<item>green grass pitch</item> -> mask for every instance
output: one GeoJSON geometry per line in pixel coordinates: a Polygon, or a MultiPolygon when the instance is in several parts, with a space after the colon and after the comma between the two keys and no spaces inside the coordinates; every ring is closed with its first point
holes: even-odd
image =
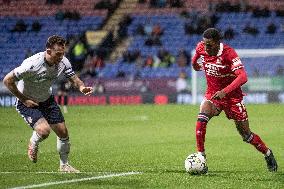
{"type": "Polygon", "coordinates": [[[284,105],[272,104],[268,105],[247,105],[251,130],[258,134],[274,152],[280,168],[277,173],[268,173],[263,156],[250,145],[242,141],[232,121],[227,120],[224,113],[212,119],[208,126],[206,138],[206,148],[209,171],[207,175],[199,176],[191,176],[184,171],[184,160],[188,154],[195,152],[195,122],[199,107],[188,105],[174,105],[156,106],[152,105],[132,106],[86,106],[68,107],[69,112],[65,116],[70,135],[71,144],[70,164],[79,169],[82,173],[76,174],[58,174],[59,160],[56,148],[56,138],[53,131],[48,139],[41,143],[38,162],[34,164],[29,161],[26,154],[27,144],[32,131],[13,108],[0,108],[0,188],[11,188],[23,186],[34,187],[40,184],[46,188],[130,188],[200,188],[204,189],[227,188],[284,188],[284,105]],[[103,178],[98,176],[132,172],[140,172],[140,174],[103,178]],[[92,177],[96,179],[86,180],[78,180],[92,177]]]}

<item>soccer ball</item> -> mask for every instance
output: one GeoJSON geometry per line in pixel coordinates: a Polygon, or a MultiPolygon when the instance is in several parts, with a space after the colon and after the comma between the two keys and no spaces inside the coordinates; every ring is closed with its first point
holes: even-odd
{"type": "Polygon", "coordinates": [[[192,153],[194,154],[190,154],[185,160],[185,170],[190,174],[196,175],[201,174],[206,174],[208,170],[208,169],[205,157],[202,155],[198,153],[192,153]]]}

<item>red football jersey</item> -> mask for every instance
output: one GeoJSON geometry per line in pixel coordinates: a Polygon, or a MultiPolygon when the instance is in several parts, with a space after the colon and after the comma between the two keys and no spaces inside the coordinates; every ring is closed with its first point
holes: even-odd
{"type": "MultiPolygon", "coordinates": [[[[202,67],[205,73],[206,78],[207,82],[207,88],[205,96],[209,100],[214,93],[223,89],[229,85],[235,80],[236,76],[234,72],[235,70],[240,69],[244,67],[240,59],[234,49],[227,45],[220,42],[220,48],[218,54],[215,56],[210,56],[205,50],[205,46],[204,42],[198,42],[196,49],[196,53],[192,60],[194,64],[200,58],[202,63],[202,67]]],[[[225,98],[242,98],[243,94],[240,86],[226,95],[225,98]]]]}

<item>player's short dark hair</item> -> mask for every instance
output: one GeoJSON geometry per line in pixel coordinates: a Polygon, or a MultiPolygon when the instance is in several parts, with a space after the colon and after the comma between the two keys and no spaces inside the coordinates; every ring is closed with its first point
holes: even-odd
{"type": "Polygon", "coordinates": [[[47,40],[46,44],[46,48],[51,48],[56,44],[62,46],[64,46],[66,44],[66,40],[62,37],[57,35],[54,35],[50,36],[47,40]]]}
{"type": "Polygon", "coordinates": [[[213,39],[215,41],[220,41],[222,39],[222,35],[221,35],[220,31],[215,28],[209,28],[205,30],[203,34],[203,38],[209,39],[213,39]]]}

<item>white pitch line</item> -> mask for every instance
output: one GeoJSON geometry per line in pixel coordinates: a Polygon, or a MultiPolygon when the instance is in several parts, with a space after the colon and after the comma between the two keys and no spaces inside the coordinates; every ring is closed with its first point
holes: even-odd
{"type": "Polygon", "coordinates": [[[49,186],[54,185],[58,185],[62,184],[73,183],[85,181],[95,180],[107,178],[123,176],[127,176],[132,175],[141,174],[141,172],[125,172],[127,173],[122,173],[106,175],[98,176],[94,177],[90,177],[78,179],[67,180],[61,181],[49,182],[40,184],[32,185],[22,186],[11,188],[9,189],[21,189],[36,188],[49,186]]]}

